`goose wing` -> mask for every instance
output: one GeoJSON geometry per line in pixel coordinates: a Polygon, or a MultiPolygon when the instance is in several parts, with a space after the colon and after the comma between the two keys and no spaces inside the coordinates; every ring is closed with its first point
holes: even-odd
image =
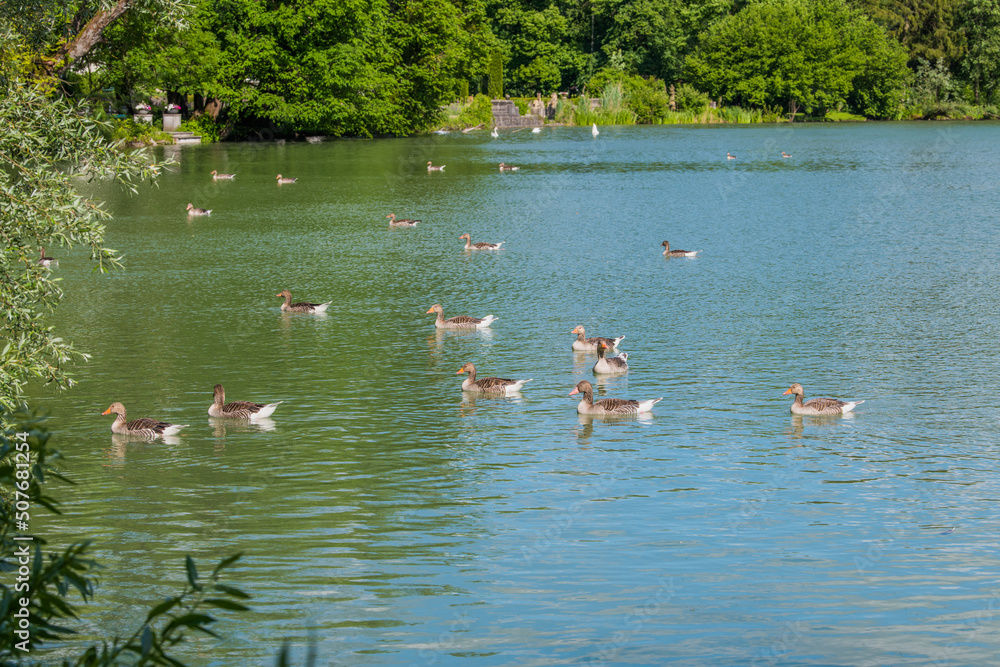
{"type": "Polygon", "coordinates": [[[125,427],[129,432],[150,431],[161,435],[165,429],[169,428],[172,424],[148,418],[138,418],[128,422],[125,427]]]}
{"type": "Polygon", "coordinates": [[[807,401],[803,404],[803,407],[809,409],[813,409],[817,411],[826,411],[830,412],[842,410],[847,404],[847,402],[831,398],[814,398],[807,401]]]}
{"type": "Polygon", "coordinates": [[[485,391],[496,390],[516,383],[515,380],[492,377],[488,377],[476,380],[475,385],[485,391]]]}
{"type": "Polygon", "coordinates": [[[223,406],[221,412],[224,416],[244,419],[248,419],[253,415],[259,412],[266,405],[257,403],[242,401],[234,401],[223,406]]]}
{"type": "Polygon", "coordinates": [[[300,302],[291,305],[290,307],[294,309],[300,309],[298,308],[307,309],[313,309],[319,306],[324,305],[322,304],[307,302],[300,302]]]}
{"type": "Polygon", "coordinates": [[[467,324],[470,325],[475,325],[481,323],[484,319],[467,316],[456,316],[451,318],[446,319],[445,322],[452,324],[459,325],[467,324]]]}
{"type": "Polygon", "coordinates": [[[603,408],[607,413],[624,414],[632,414],[638,412],[639,402],[634,400],[611,398],[606,398],[598,401],[594,402],[593,406],[603,408]]]}

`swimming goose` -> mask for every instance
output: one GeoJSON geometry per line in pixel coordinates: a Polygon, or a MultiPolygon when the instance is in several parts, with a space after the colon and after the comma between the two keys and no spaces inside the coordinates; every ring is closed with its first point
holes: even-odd
{"type": "Polygon", "coordinates": [[[585,330],[582,324],[573,329],[570,333],[577,334],[577,339],[573,342],[572,349],[578,351],[597,351],[598,343],[603,342],[610,349],[616,349],[619,343],[625,336],[614,338],[599,337],[585,338],[585,330]]]}
{"type": "Polygon", "coordinates": [[[460,240],[465,238],[466,242],[464,248],[466,250],[495,250],[500,248],[504,241],[497,243],[482,242],[472,243],[470,234],[466,233],[459,237],[460,240]]]}
{"type": "Polygon", "coordinates": [[[44,246],[40,250],[40,257],[37,264],[44,267],[49,268],[53,266],[58,265],[58,260],[46,256],[44,246]]]}
{"type": "Polygon", "coordinates": [[[290,291],[286,289],[275,295],[277,297],[284,297],[284,302],[281,306],[282,311],[310,313],[324,313],[328,307],[333,301],[319,304],[308,302],[291,303],[291,298],[290,291]]]}
{"type": "Polygon", "coordinates": [[[390,214],[386,217],[390,220],[389,227],[414,227],[421,221],[412,219],[396,219],[395,214],[390,214]]]}
{"type": "Polygon", "coordinates": [[[428,161],[427,166],[427,170],[430,171],[442,171],[444,170],[446,165],[436,166],[432,166],[432,161],[428,161]]]}
{"type": "Polygon", "coordinates": [[[864,400],[851,402],[846,402],[831,398],[813,398],[803,404],[804,390],[800,384],[794,383],[782,395],[795,394],[795,399],[791,407],[791,413],[799,415],[836,415],[850,413],[856,406],[865,402],[864,400]]]}
{"type": "Polygon", "coordinates": [[[235,174],[219,173],[218,174],[217,170],[213,170],[210,172],[213,177],[213,180],[230,180],[235,178],[235,174]]]}
{"type": "Polygon", "coordinates": [[[214,388],[214,398],[213,403],[208,410],[208,414],[213,417],[229,418],[253,421],[268,418],[282,401],[269,404],[263,404],[241,401],[225,403],[225,392],[222,384],[216,384],[214,388]]]}
{"type": "Polygon", "coordinates": [[[153,439],[157,437],[173,435],[188,425],[177,425],[146,418],[141,418],[130,421],[126,421],[126,410],[121,402],[114,402],[101,415],[107,415],[114,412],[117,416],[111,428],[113,433],[141,437],[147,439],[153,439]]]}
{"type": "Polygon", "coordinates": [[[298,178],[285,178],[279,173],[276,178],[278,185],[285,184],[290,184],[295,182],[298,178]]]}
{"type": "Polygon", "coordinates": [[[489,327],[497,318],[492,315],[488,315],[484,318],[476,318],[468,316],[458,316],[447,319],[444,318],[442,305],[434,303],[426,313],[427,314],[436,313],[435,327],[439,328],[450,329],[481,329],[489,327]]]}
{"type": "Polygon", "coordinates": [[[496,126],[491,133],[491,137],[496,138],[500,137],[499,136],[498,129],[496,126]]]}
{"type": "Polygon", "coordinates": [[[596,138],[599,134],[598,128],[597,127],[595,122],[592,126],[592,136],[596,138]]]}
{"type": "Polygon", "coordinates": [[[632,415],[651,411],[654,405],[663,399],[659,398],[642,401],[612,398],[601,399],[596,402],[593,401],[593,388],[589,381],[584,380],[578,383],[574,389],[569,395],[583,394],[583,398],[577,406],[578,413],[592,415],[632,415]]]}
{"type": "Polygon", "coordinates": [[[506,171],[515,171],[520,169],[516,166],[507,165],[504,163],[499,163],[499,169],[501,172],[506,171]]]}
{"type": "Polygon", "coordinates": [[[194,207],[190,202],[187,206],[188,216],[207,216],[211,214],[212,210],[194,207]]]}
{"type": "Polygon", "coordinates": [[[732,155],[728,152],[727,153],[727,159],[729,160],[733,160],[737,159],[736,156],[732,155]]]}
{"type": "Polygon", "coordinates": [[[487,377],[476,380],[476,374],[477,372],[475,367],[471,362],[466,362],[455,374],[469,373],[469,377],[464,380],[462,384],[463,391],[499,394],[503,395],[518,392],[524,384],[531,381],[533,379],[521,380],[517,381],[513,380],[494,377],[487,377]]]}
{"type": "Polygon", "coordinates": [[[606,358],[606,352],[611,347],[602,342],[598,342],[597,347],[597,351],[599,359],[593,368],[594,374],[622,374],[628,372],[628,367],[627,363],[628,353],[622,352],[618,355],[614,357],[606,358]]]}
{"type": "Polygon", "coordinates": [[[663,255],[667,257],[680,257],[684,256],[689,257],[695,257],[699,251],[675,250],[671,250],[670,247],[669,242],[665,240],[661,244],[664,248],[663,255]]]}
{"type": "Polygon", "coordinates": [[[783,151],[782,152],[781,154],[782,158],[788,158],[792,157],[791,155],[783,151]]]}

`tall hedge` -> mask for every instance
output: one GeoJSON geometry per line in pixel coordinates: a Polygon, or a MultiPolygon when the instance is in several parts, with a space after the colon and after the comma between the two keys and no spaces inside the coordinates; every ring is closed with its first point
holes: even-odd
{"type": "Polygon", "coordinates": [[[503,63],[502,56],[499,52],[495,51],[490,56],[488,75],[488,94],[491,99],[499,99],[503,97],[503,63]]]}

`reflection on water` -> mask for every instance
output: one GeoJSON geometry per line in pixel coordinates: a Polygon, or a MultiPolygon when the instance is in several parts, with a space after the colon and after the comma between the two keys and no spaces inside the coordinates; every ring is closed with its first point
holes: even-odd
{"type": "Polygon", "coordinates": [[[540,135],[501,133],[314,144],[193,146],[173,150],[181,165],[136,198],[101,189],[117,217],[108,225],[109,244],[126,252],[127,272],[95,276],[81,250],[59,255],[67,298],[51,323],[94,359],[76,369],[79,387],[58,396],[37,388],[78,485],[58,493],[68,514],[37,521],[53,545],[96,536],[103,573],[98,599],[87,607],[84,630],[100,638],[129,633],[153,602],[173,593],[188,552],[206,565],[238,550],[247,555],[230,579],[254,594],[252,616],[226,616],[214,627],[226,641],[184,656],[194,665],[270,664],[286,637],[297,665],[314,641],[319,663],[356,665],[751,664],[993,664],[1000,642],[978,622],[993,600],[995,536],[988,518],[996,496],[995,453],[1000,410],[980,395],[1000,377],[997,230],[997,124],[883,124],[605,128],[596,142],[587,128],[550,128],[540,135]],[[128,442],[91,414],[111,397],[188,427],[168,442],[128,442]],[[270,423],[205,421],[206,389],[221,381],[233,396],[271,396],[286,401],[270,423]],[[583,321],[591,332],[628,334],[629,374],[594,378],[596,355],[572,352],[570,331],[583,321]],[[582,379],[593,381],[597,398],[665,398],[649,417],[612,419],[579,416],[569,391],[582,379]],[[867,398],[851,418],[795,418],[781,393],[792,378],[822,394],[867,398]],[[516,398],[466,394],[455,371],[469,360],[485,375],[534,379],[516,398]],[[441,301],[449,314],[495,314],[493,327],[473,332],[435,330],[426,306],[441,301]],[[275,291],[287,287],[303,299],[334,302],[324,316],[279,312],[275,291]],[[455,238],[467,230],[475,238],[506,240],[502,253],[464,253],[455,238]],[[402,234],[385,226],[385,214],[403,207],[423,224],[402,234]],[[662,239],[702,255],[663,261],[662,239]],[[179,221],[187,202],[214,210],[211,217],[179,221]],[[240,174],[224,188],[210,181],[211,169],[240,174]],[[273,187],[278,172],[298,175],[294,189],[273,187]],[[517,175],[498,175],[500,161],[521,165],[517,175]],[[429,178],[426,160],[449,167],[429,178]],[[142,320],[111,315],[142,308],[142,320]]]}

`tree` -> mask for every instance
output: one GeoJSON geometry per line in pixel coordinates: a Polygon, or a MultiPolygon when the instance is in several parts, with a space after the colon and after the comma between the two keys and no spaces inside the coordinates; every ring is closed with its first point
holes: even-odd
{"type": "Polygon", "coordinates": [[[772,2],[751,5],[718,23],[702,35],[700,48],[686,60],[686,74],[698,88],[731,103],[761,107],[786,107],[793,119],[799,108],[822,110],[844,104],[856,87],[869,85],[873,76],[885,76],[890,90],[870,89],[867,105],[874,109],[890,106],[894,90],[902,85],[905,65],[894,53],[895,48],[880,29],[841,0],[776,0],[772,2]]]}
{"type": "Polygon", "coordinates": [[[966,0],[960,12],[960,23],[965,33],[967,44],[967,53],[962,63],[962,67],[974,86],[975,103],[979,105],[981,90],[990,99],[996,93],[1000,82],[1000,0],[966,0]]]}
{"type": "Polygon", "coordinates": [[[919,57],[929,61],[944,61],[949,68],[960,59],[964,52],[964,37],[957,24],[956,13],[963,0],[863,0],[861,6],[865,13],[886,29],[890,36],[902,44],[909,54],[909,66],[916,69],[919,57]]]}

